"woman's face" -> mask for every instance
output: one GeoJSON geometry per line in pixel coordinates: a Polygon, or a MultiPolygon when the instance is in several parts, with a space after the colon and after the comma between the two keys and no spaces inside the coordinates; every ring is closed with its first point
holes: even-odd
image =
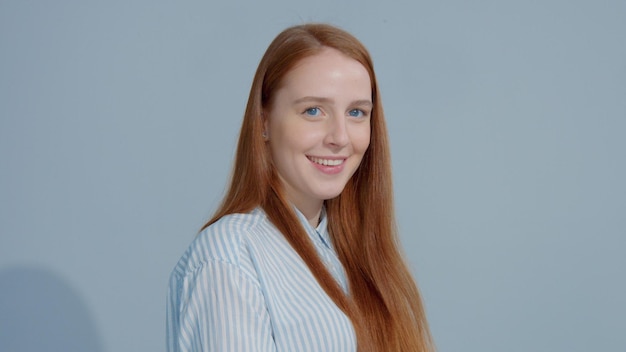
{"type": "Polygon", "coordinates": [[[319,211],[323,201],[337,196],[341,193],[349,179],[357,169],[370,142],[370,118],[372,110],[371,84],[368,72],[359,62],[344,55],[335,49],[325,48],[318,54],[303,59],[290,71],[284,77],[279,88],[272,98],[271,108],[266,113],[265,127],[273,161],[289,200],[304,213],[319,211]]]}

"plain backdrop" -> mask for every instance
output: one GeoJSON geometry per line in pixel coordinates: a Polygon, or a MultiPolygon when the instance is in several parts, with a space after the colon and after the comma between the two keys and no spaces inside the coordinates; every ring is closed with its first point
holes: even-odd
{"type": "Polygon", "coordinates": [[[165,290],[172,267],[221,199],[229,175],[238,131],[254,70],[267,45],[284,27],[311,21],[332,23],[353,32],[370,49],[377,70],[391,137],[397,215],[406,256],[422,290],[433,334],[441,352],[626,351],[626,1],[353,1],[151,1],[145,0],[71,1],[0,0],[0,351],[164,351],[165,290]]]}

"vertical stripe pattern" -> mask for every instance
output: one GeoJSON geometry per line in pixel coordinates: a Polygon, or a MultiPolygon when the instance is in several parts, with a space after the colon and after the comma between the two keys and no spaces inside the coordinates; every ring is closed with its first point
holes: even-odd
{"type": "MultiPolygon", "coordinates": [[[[224,217],[200,233],[182,256],[171,274],[168,291],[166,329],[167,351],[172,352],[203,351],[280,351],[284,352],[303,351],[345,352],[356,351],[356,340],[351,322],[326,294],[306,265],[281,234],[271,223],[261,209],[256,209],[248,214],[232,214],[224,217]]],[[[347,291],[347,282],[344,270],[335,253],[328,236],[325,214],[316,229],[310,226],[303,215],[296,210],[301,223],[312,240],[321,258],[340,285],[347,291]]]]}

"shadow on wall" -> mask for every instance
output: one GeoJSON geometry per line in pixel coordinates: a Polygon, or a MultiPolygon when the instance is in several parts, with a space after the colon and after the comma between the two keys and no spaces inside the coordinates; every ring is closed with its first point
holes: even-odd
{"type": "Polygon", "coordinates": [[[14,267],[0,271],[0,351],[12,351],[16,352],[29,351],[61,351],[76,352],[90,351],[99,352],[103,351],[101,341],[87,307],[77,292],[61,277],[45,269],[29,267],[14,267]]]}

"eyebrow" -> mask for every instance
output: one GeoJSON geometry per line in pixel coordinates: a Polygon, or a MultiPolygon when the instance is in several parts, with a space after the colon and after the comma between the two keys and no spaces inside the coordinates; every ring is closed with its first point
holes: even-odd
{"type": "MultiPolygon", "coordinates": [[[[309,96],[304,96],[306,97],[299,98],[294,101],[294,104],[299,104],[305,102],[324,103],[328,104],[330,103],[334,103],[334,100],[330,98],[323,97],[309,96]]],[[[360,106],[371,108],[373,107],[373,103],[369,100],[358,100],[351,102],[350,106],[351,105],[360,106]]]]}

